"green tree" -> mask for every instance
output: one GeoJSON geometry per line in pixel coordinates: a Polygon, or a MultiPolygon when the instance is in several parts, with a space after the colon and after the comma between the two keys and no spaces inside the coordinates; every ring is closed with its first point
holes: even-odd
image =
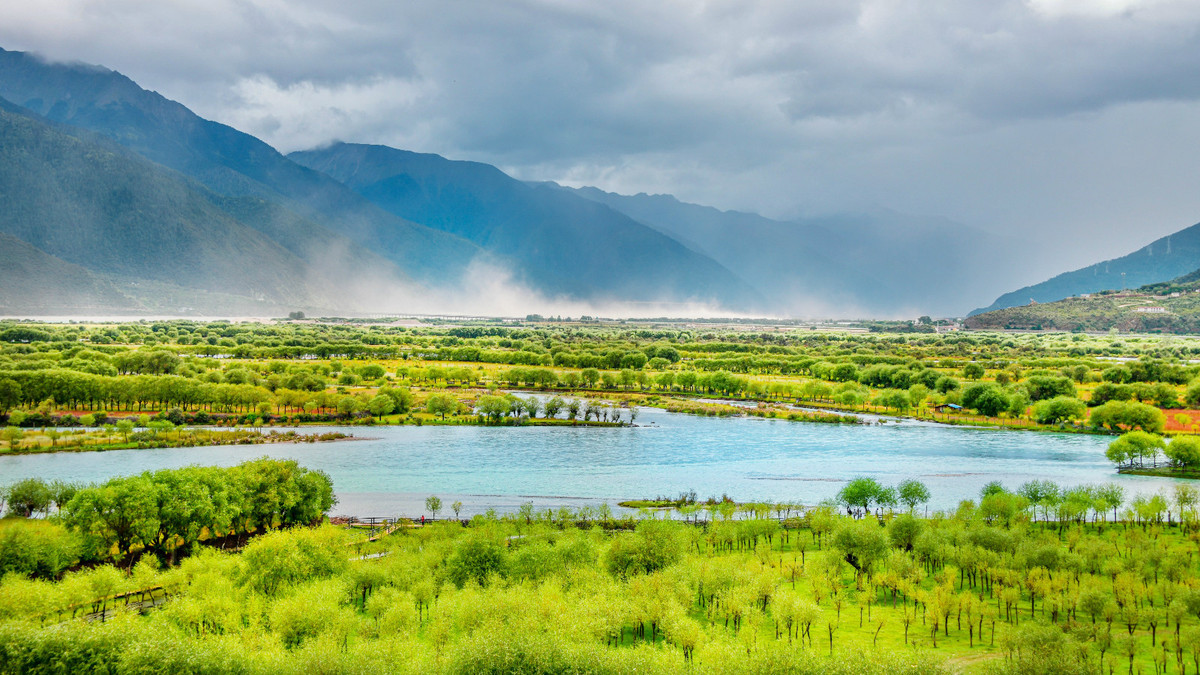
{"type": "Polygon", "coordinates": [[[67,505],[65,521],[69,528],[80,533],[92,555],[106,556],[107,551],[116,546],[119,558],[128,555],[136,542],[152,540],[160,527],[157,518],[157,491],[147,475],[112,479],[101,485],[80,490],[67,505]]]}
{"type": "Polygon", "coordinates": [[[337,402],[337,409],[340,415],[347,418],[352,416],[361,409],[361,404],[358,398],[348,395],[340,398],[337,402]]]}
{"type": "Polygon", "coordinates": [[[21,399],[22,389],[16,381],[10,378],[0,378],[0,413],[4,413],[20,404],[21,399]]]}
{"type": "Polygon", "coordinates": [[[963,368],[963,378],[971,380],[979,380],[984,376],[985,372],[983,365],[974,362],[966,364],[963,368]]]}
{"type": "Polygon", "coordinates": [[[19,449],[20,443],[24,437],[24,431],[20,428],[16,426],[7,426],[0,432],[0,436],[8,443],[9,449],[14,451],[19,449]]]}
{"type": "Polygon", "coordinates": [[[993,383],[981,382],[972,385],[964,390],[962,401],[964,407],[974,409],[980,414],[991,417],[996,416],[1009,409],[1010,404],[1009,395],[1000,387],[993,383]]]}
{"type": "Polygon", "coordinates": [[[609,573],[621,578],[627,578],[639,574],[648,574],[665,568],[675,563],[682,557],[684,550],[684,542],[676,523],[668,520],[656,520],[650,519],[639,521],[635,532],[621,534],[614,538],[605,557],[605,563],[609,573]]]}
{"type": "Polygon", "coordinates": [[[50,506],[53,500],[53,495],[49,486],[42,480],[38,478],[29,478],[17,482],[7,488],[6,494],[10,513],[23,517],[28,518],[35,514],[48,512],[50,506]]]}
{"type": "Polygon", "coordinates": [[[508,562],[506,551],[494,540],[482,532],[468,537],[458,542],[446,561],[447,577],[450,581],[460,588],[469,580],[473,580],[482,586],[487,586],[493,577],[503,578],[507,574],[508,562]]]}
{"type": "Polygon", "coordinates": [[[440,416],[443,421],[447,415],[456,412],[458,407],[458,401],[454,396],[444,393],[437,393],[430,395],[426,402],[426,410],[431,414],[440,416]]]}
{"type": "Polygon", "coordinates": [[[565,404],[563,398],[559,396],[553,396],[546,401],[544,408],[546,418],[555,418],[563,409],[565,404]]]}
{"type": "Polygon", "coordinates": [[[442,502],[440,498],[435,495],[431,495],[425,499],[425,507],[427,511],[431,513],[432,518],[436,519],[438,514],[442,508],[442,502]]]}
{"type": "Polygon", "coordinates": [[[247,545],[240,556],[242,563],[238,568],[237,583],[269,597],[281,594],[284,590],[306,582],[331,577],[344,571],[349,565],[344,548],[335,544],[341,533],[329,526],[323,528],[286,530],[272,532],[256,538],[247,545]]]}
{"type": "Polygon", "coordinates": [[[1048,480],[1033,480],[1022,484],[1018,489],[1017,494],[1024,498],[1030,504],[1036,507],[1042,507],[1046,515],[1049,509],[1061,501],[1061,488],[1055,483],[1048,480]]]}
{"type": "Polygon", "coordinates": [[[484,395],[479,397],[476,403],[476,408],[479,414],[485,417],[492,423],[498,423],[501,417],[508,414],[511,409],[511,404],[506,398],[498,396],[488,395],[484,395]]]}
{"type": "Polygon", "coordinates": [[[910,512],[915,510],[916,506],[928,502],[931,496],[927,486],[923,483],[914,479],[908,479],[901,481],[897,488],[899,501],[907,506],[910,512]]]}
{"type": "Polygon", "coordinates": [[[125,419],[118,420],[116,424],[116,429],[123,435],[123,442],[128,443],[129,441],[129,436],[135,428],[135,424],[130,418],[123,418],[125,419]]]}
{"type": "Polygon", "coordinates": [[[414,397],[409,389],[405,387],[382,386],[378,391],[379,394],[385,395],[392,399],[394,406],[392,411],[401,414],[407,413],[411,410],[414,397]]]}
{"type": "Polygon", "coordinates": [[[586,388],[592,388],[600,378],[600,372],[595,368],[584,368],[580,374],[583,383],[586,388]]]}
{"type": "Polygon", "coordinates": [[[1200,466],[1200,437],[1192,436],[1175,436],[1165,448],[1164,453],[1174,465],[1186,468],[1200,466]]]}
{"type": "Polygon", "coordinates": [[[1119,466],[1125,466],[1135,464],[1142,465],[1147,457],[1156,458],[1159,452],[1166,447],[1163,439],[1159,436],[1139,430],[1125,433],[1111,443],[1106,450],[1106,457],[1119,466]]]}
{"type": "Polygon", "coordinates": [[[887,533],[893,546],[911,552],[917,539],[924,530],[924,523],[910,513],[903,513],[891,519],[887,525],[887,533]]]}
{"type": "Polygon", "coordinates": [[[1165,426],[1165,414],[1160,410],[1152,406],[1140,402],[1110,401],[1093,409],[1088,420],[1092,426],[1107,428],[1114,431],[1129,429],[1138,429],[1151,433],[1161,433],[1165,426]]]}
{"type": "Polygon", "coordinates": [[[1056,397],[1067,397],[1074,398],[1076,394],[1076,386],[1070,377],[1043,376],[1034,376],[1028,378],[1023,386],[1032,401],[1049,400],[1056,397]]]}
{"type": "Polygon", "coordinates": [[[842,556],[856,571],[856,577],[869,576],[872,572],[876,563],[886,555],[889,549],[889,539],[887,531],[873,518],[859,520],[843,520],[834,531],[832,545],[840,552],[842,556]]]}
{"type": "Polygon", "coordinates": [[[884,488],[873,478],[859,477],[852,480],[838,492],[838,501],[854,511],[857,515],[861,515],[869,511],[872,504],[877,502],[884,488]]]}
{"type": "Polygon", "coordinates": [[[1087,413],[1085,403],[1077,398],[1066,396],[1058,396],[1050,399],[1039,401],[1034,407],[1033,414],[1034,420],[1040,424],[1052,424],[1083,419],[1087,413]]]}
{"type": "Polygon", "coordinates": [[[1097,508],[1105,512],[1111,509],[1115,522],[1117,515],[1117,511],[1124,502],[1124,488],[1113,483],[1108,483],[1098,487],[1096,491],[1096,498],[1097,508]]]}
{"type": "Polygon", "coordinates": [[[369,412],[379,418],[393,411],[395,407],[393,399],[385,394],[378,394],[368,401],[367,408],[369,412]]]}

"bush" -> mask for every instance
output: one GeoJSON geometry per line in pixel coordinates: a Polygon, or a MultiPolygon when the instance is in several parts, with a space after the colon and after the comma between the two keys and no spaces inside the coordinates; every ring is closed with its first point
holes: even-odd
{"type": "Polygon", "coordinates": [[[1139,429],[1152,433],[1161,433],[1165,426],[1166,419],[1161,410],[1147,404],[1135,402],[1110,401],[1092,410],[1089,420],[1090,424],[1097,427],[1105,427],[1113,431],[1125,429],[1139,429]]]}
{"type": "Polygon", "coordinates": [[[1084,418],[1086,414],[1086,406],[1082,400],[1069,396],[1058,396],[1050,399],[1040,401],[1034,406],[1033,413],[1034,420],[1040,424],[1052,424],[1074,420],[1079,420],[1084,418]]]}
{"type": "Polygon", "coordinates": [[[59,524],[53,522],[21,519],[4,521],[0,528],[0,578],[9,573],[50,578],[56,577],[79,561],[81,548],[79,538],[59,524]]]}
{"type": "Polygon", "coordinates": [[[447,561],[448,579],[461,588],[469,579],[486,586],[493,574],[502,578],[507,575],[508,560],[504,550],[498,543],[484,535],[475,535],[459,543],[447,561]]]}
{"type": "Polygon", "coordinates": [[[634,533],[620,535],[614,539],[606,555],[606,567],[611,575],[622,577],[650,573],[664,568],[678,561],[683,554],[683,545],[679,538],[679,530],[675,523],[667,521],[645,520],[639,522],[634,533]]]}
{"type": "Polygon", "coordinates": [[[272,595],[296,583],[328,577],[341,572],[349,565],[344,551],[338,551],[332,540],[340,538],[340,533],[331,526],[312,530],[297,530],[272,532],[256,539],[247,546],[241,556],[243,564],[239,577],[241,583],[263,594],[272,595]]]}

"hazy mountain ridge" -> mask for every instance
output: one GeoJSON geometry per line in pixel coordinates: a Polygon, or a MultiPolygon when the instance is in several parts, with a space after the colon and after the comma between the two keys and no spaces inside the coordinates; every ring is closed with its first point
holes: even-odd
{"type": "Polygon", "coordinates": [[[383,146],[339,143],[321,149],[291,153],[289,158],[335,178],[391,213],[459,236],[517,262],[520,280],[536,288],[555,289],[577,297],[605,297],[637,301],[701,302],[717,300],[726,307],[748,311],[764,311],[764,299],[737,276],[708,257],[620,212],[569,193],[512,179],[494,166],[411,152],[383,146]]]}
{"type": "Polygon", "coordinates": [[[971,316],[1006,308],[1026,305],[1032,300],[1043,304],[1078,295],[1110,289],[1133,288],[1171,280],[1200,268],[1200,223],[1156,240],[1129,254],[1058,275],[1045,281],[1004,294],[989,306],[972,311],[971,316]]]}
{"type": "Polygon", "coordinates": [[[801,313],[824,310],[828,315],[841,316],[854,312],[899,318],[922,313],[953,316],[967,311],[982,294],[1004,286],[1004,279],[1019,278],[1022,271],[1011,264],[1017,256],[1018,243],[942,218],[913,216],[885,210],[788,221],[775,220],[751,213],[728,211],[682,202],[670,195],[620,195],[589,187],[563,189],[606,204],[669,235],[692,244],[756,286],[773,305],[801,313]]]}
{"type": "Polygon", "coordinates": [[[439,228],[414,223],[384,209],[333,178],[293,162],[258,139],[221,124],[199,118],[182,105],[145,90],[125,76],[98,66],[47,63],[28,54],[0,50],[0,95],[69,128],[100,134],[150,160],[182,173],[217,193],[209,201],[235,220],[249,225],[328,277],[371,276],[376,294],[429,296],[409,283],[411,277],[451,294],[473,284],[466,292],[500,279],[492,294],[510,291],[502,285],[516,280],[521,296],[616,301],[685,301],[737,311],[766,310],[752,288],[711,260],[626,217],[575,197],[573,205],[552,207],[530,219],[529,203],[563,202],[562,196],[528,200],[529,195],[512,196],[513,186],[536,193],[490,166],[471,164],[471,176],[465,182],[441,185],[419,213],[439,228]],[[498,199],[499,219],[491,212],[480,214],[471,224],[487,226],[462,229],[483,246],[455,234],[455,198],[498,199]],[[473,181],[489,172],[493,182],[475,186],[473,181]]]}

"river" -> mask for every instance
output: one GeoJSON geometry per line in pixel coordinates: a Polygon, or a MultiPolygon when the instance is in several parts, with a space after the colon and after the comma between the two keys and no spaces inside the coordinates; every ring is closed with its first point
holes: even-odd
{"type": "Polygon", "coordinates": [[[719,418],[670,413],[643,407],[634,428],[427,426],[337,428],[361,439],[345,442],[47,454],[0,457],[0,485],[28,477],[74,481],[98,481],[114,476],[189,465],[229,465],[260,456],[290,458],[331,475],[339,501],[332,513],[363,516],[421,515],[427,495],[441,496],[446,515],[454,501],[462,501],[464,516],[495,508],[503,512],[530,500],[538,507],[587,505],[695,491],[701,499],[726,494],[739,501],[764,500],[814,504],[835,494],[848,479],[866,475],[891,486],[908,477],[924,481],[933,495],[930,508],[950,508],[963,499],[977,499],[982,485],[996,479],[1012,490],[1030,479],[1048,479],[1065,486],[1112,481],[1125,487],[1127,496],[1170,489],[1172,479],[1118,475],[1102,453],[1112,437],[953,427],[909,420],[867,425],[836,425],[741,417],[719,418]]]}

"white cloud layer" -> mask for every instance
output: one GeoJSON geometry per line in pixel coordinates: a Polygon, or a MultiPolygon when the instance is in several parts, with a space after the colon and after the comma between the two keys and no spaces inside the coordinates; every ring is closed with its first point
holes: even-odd
{"type": "Polygon", "coordinates": [[[520,177],[589,184],[620,192],[669,192],[690,201],[781,215],[861,209],[881,205],[916,213],[939,214],[986,228],[1061,244],[1066,265],[1118,254],[1200,219],[1200,194],[1191,178],[1200,174],[1200,3],[1188,0],[814,0],[806,2],[559,0],[488,2],[281,0],[42,0],[0,4],[0,46],[107,65],[201,113],[258,135],[285,151],[341,140],[378,143],[496,164],[520,177]]]}

